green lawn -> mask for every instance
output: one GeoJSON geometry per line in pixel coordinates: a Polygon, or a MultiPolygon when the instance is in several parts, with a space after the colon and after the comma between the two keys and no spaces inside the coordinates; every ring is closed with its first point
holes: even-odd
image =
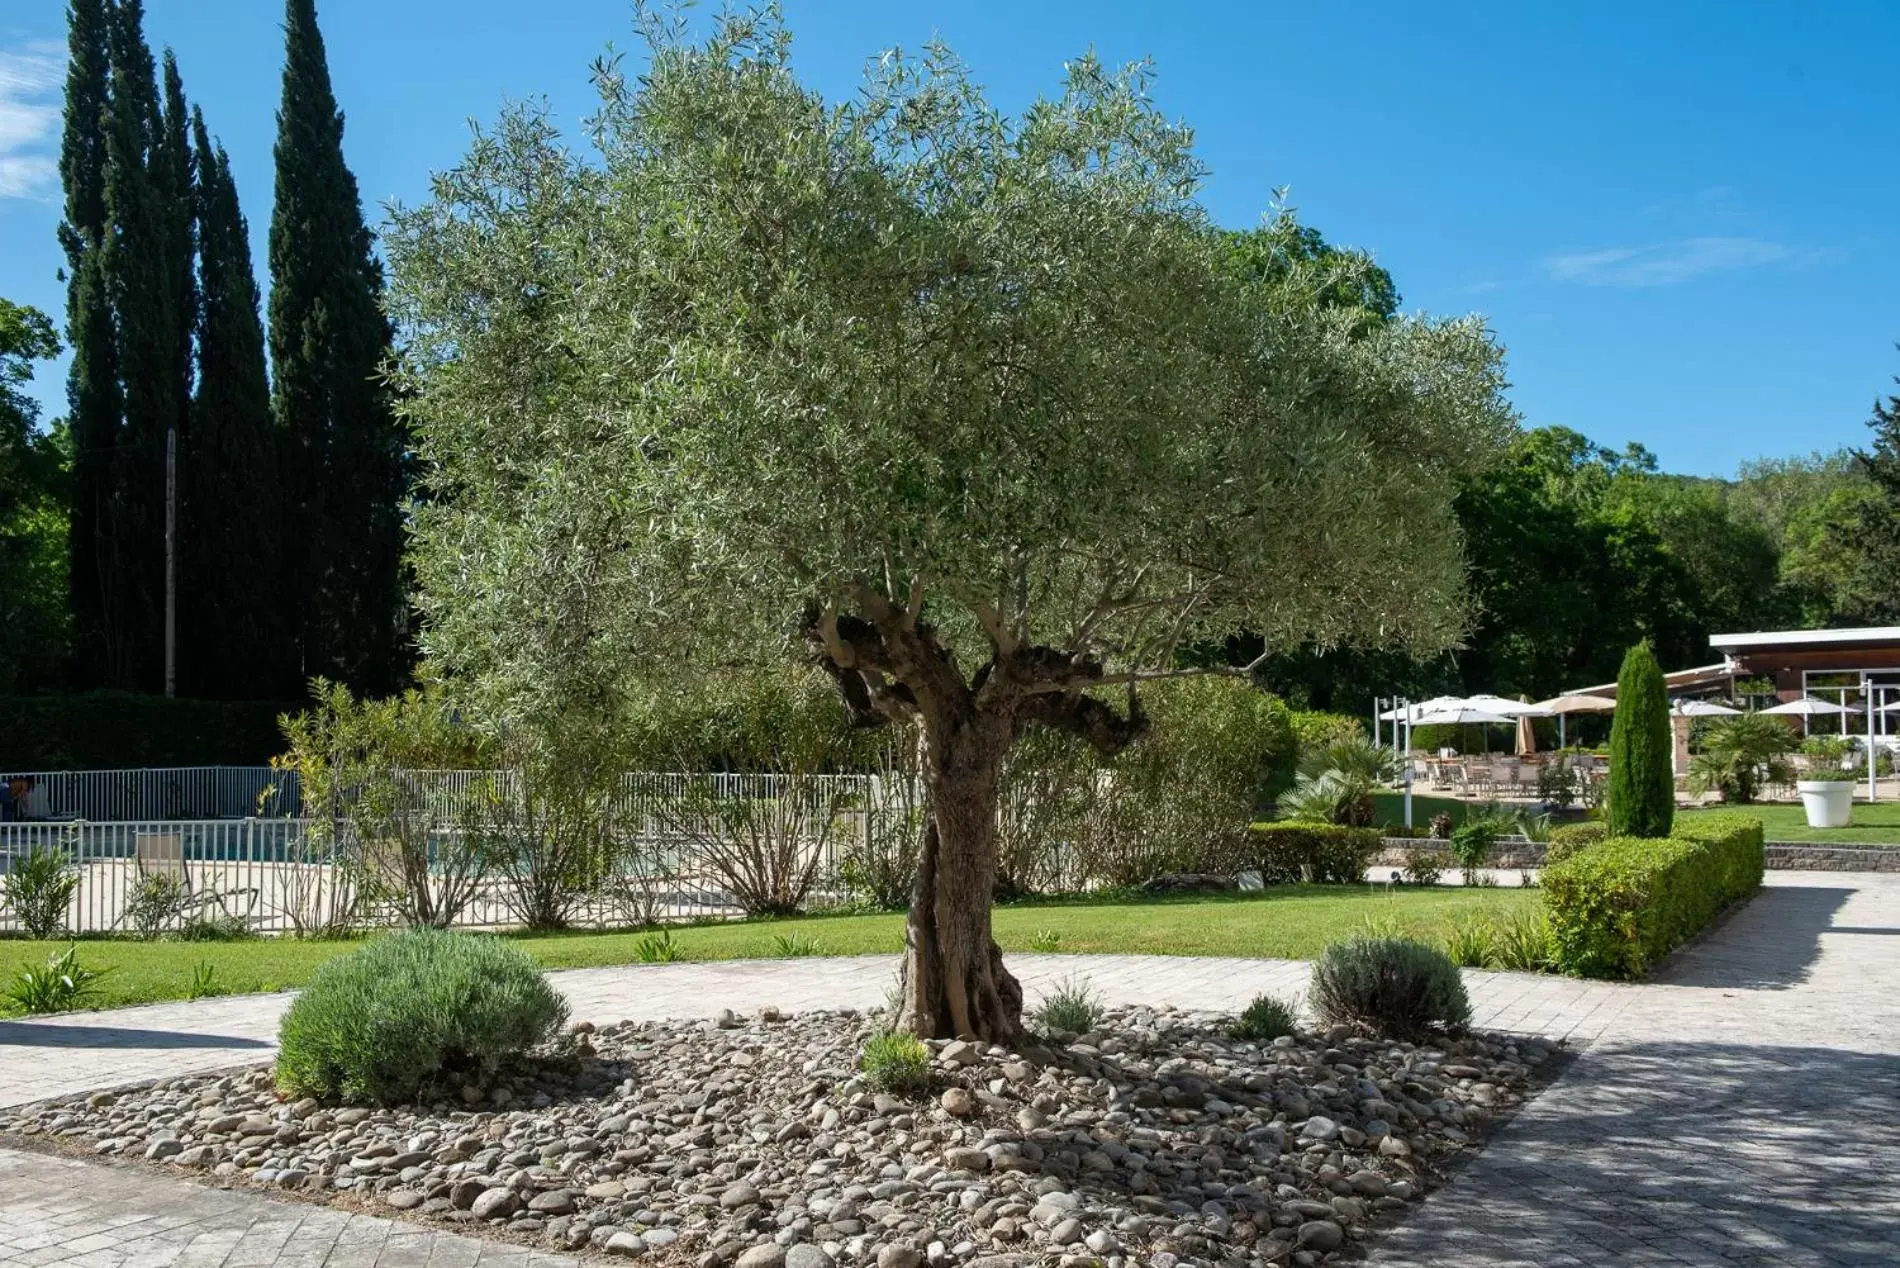
{"type": "MultiPolygon", "coordinates": [[[[995,913],[996,936],[1007,951],[1029,951],[1036,934],[1055,932],[1059,951],[1310,959],[1326,944],[1362,927],[1370,919],[1430,936],[1456,915],[1481,910],[1506,914],[1536,905],[1537,891],[1497,888],[1384,891],[1377,887],[1293,886],[1224,896],[1196,896],[1135,902],[1053,901],[1000,906],[995,913]]],[[[109,970],[92,1005],[105,1007],[186,997],[197,965],[210,963],[221,990],[232,993],[280,990],[302,985],[321,963],[361,942],[269,939],[232,943],[197,943],[88,940],[78,943],[80,964],[109,970]]],[[[772,956],[777,935],[795,933],[826,954],[897,953],[903,945],[903,915],[881,914],[737,922],[674,928],[671,936],[687,959],[714,960],[772,956]]],[[[549,969],[634,964],[641,933],[616,932],[512,937],[549,969]]],[[[39,964],[67,944],[0,939],[0,981],[11,983],[22,967],[39,964]]]]}
{"type": "MultiPolygon", "coordinates": [[[[1801,805],[1777,804],[1734,807],[1737,811],[1761,817],[1767,840],[1851,845],[1900,845],[1900,802],[1884,801],[1871,804],[1856,800],[1849,827],[1836,829],[1816,829],[1808,827],[1804,810],[1801,805]]],[[[1716,807],[1709,810],[1678,811],[1678,819],[1689,819],[1724,808],[1716,807]]]]}
{"type": "MultiPolygon", "coordinates": [[[[1415,790],[1413,797],[1413,825],[1421,829],[1428,828],[1433,817],[1441,812],[1451,814],[1454,827],[1461,825],[1471,812],[1484,808],[1486,803],[1462,801],[1447,797],[1425,795],[1415,790]]],[[[1404,824],[1404,797],[1402,792],[1378,792],[1373,795],[1375,824],[1399,826],[1404,824]]]]}

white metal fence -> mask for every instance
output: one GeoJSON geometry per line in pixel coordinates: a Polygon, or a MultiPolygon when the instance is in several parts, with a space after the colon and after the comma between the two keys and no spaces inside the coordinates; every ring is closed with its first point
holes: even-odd
{"type": "Polygon", "coordinates": [[[0,771],[0,794],[19,788],[12,816],[29,820],[68,819],[135,821],[297,816],[301,807],[296,774],[265,767],[204,766],[192,767],[65,771],[0,771]]]}
{"type": "MultiPolygon", "coordinates": [[[[66,912],[65,929],[79,935],[135,931],[134,900],[161,876],[181,900],[165,928],[200,920],[234,920],[259,933],[311,932],[385,924],[399,918],[391,899],[366,897],[365,861],[390,848],[407,848],[427,873],[448,874],[481,821],[481,804],[508,775],[489,772],[412,772],[403,777],[421,791],[422,815],[396,827],[405,842],[359,841],[351,816],[0,821],[0,872],[10,871],[34,850],[57,850],[70,859],[80,879],[66,912]]],[[[847,897],[842,860],[885,827],[892,790],[876,777],[631,773],[623,777],[620,802],[610,815],[611,865],[575,906],[571,923],[592,927],[739,916],[758,901],[758,873],[804,880],[799,906],[823,908],[847,897]]],[[[488,929],[520,923],[516,879],[504,863],[486,866],[455,924],[488,929]]],[[[111,807],[112,785],[78,783],[78,796],[94,795],[111,807]]],[[[235,799],[245,783],[234,780],[205,786],[235,799]]],[[[19,931],[17,912],[0,909],[0,931],[19,931]]],[[[166,785],[134,782],[124,787],[151,792],[166,785]]]]}

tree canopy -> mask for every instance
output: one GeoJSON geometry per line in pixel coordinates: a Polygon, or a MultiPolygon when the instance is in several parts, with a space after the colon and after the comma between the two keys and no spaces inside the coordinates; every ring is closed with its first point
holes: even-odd
{"type": "Polygon", "coordinates": [[[592,156],[569,153],[540,113],[513,111],[437,183],[431,203],[393,215],[393,303],[407,339],[403,403],[427,468],[413,554],[432,661],[510,700],[608,705],[637,666],[748,656],[802,640],[862,723],[915,717],[925,729],[932,800],[905,1016],[926,1033],[1010,1034],[1021,1002],[988,939],[996,771],[1022,726],[1056,725],[1113,752],[1142,731],[1136,682],[1172,672],[1185,642],[1250,627],[1278,647],[1305,639],[1441,649],[1463,632],[1463,565],[1452,499],[1459,478],[1488,461],[1513,428],[1496,348],[1479,322],[1406,319],[1376,325],[1323,299],[1301,270],[1242,275],[1195,197],[1203,174],[1186,129],[1153,108],[1146,69],[1075,59],[1060,93],[1011,118],[993,108],[947,48],[884,55],[852,101],[829,104],[792,75],[787,32],[772,17],[727,15],[697,44],[663,19],[645,24],[652,59],[637,80],[604,63],[592,156]],[[1125,710],[1091,689],[1125,688],[1125,710]]]}

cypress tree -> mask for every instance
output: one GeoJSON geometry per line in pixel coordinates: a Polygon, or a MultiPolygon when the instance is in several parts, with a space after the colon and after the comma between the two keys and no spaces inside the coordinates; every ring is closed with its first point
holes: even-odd
{"type": "Polygon", "coordinates": [[[114,313],[124,421],[113,454],[113,515],[108,529],[112,604],[116,611],[107,647],[106,682],[110,686],[151,691],[162,686],[164,444],[167,431],[177,423],[179,406],[176,372],[177,319],[168,208],[154,176],[161,126],[153,60],[143,36],[141,0],[120,0],[111,12],[109,44],[112,66],[105,189],[106,212],[111,228],[103,246],[114,313]]]}
{"type": "Polygon", "coordinates": [[[75,681],[88,687],[107,681],[108,648],[114,641],[113,569],[109,535],[112,520],[114,453],[122,417],[104,242],[107,223],[105,198],[110,61],[107,0],[72,0],[69,9],[69,55],[60,164],[66,207],[58,233],[67,261],[67,335],[74,354],[68,377],[68,414],[73,446],[72,510],[69,528],[69,580],[75,644],[75,681]]]}
{"type": "Polygon", "coordinates": [[[165,282],[172,309],[172,382],[177,404],[176,424],[182,434],[188,426],[192,393],[193,336],[198,320],[198,295],[193,263],[196,254],[194,154],[190,143],[191,123],[174,54],[168,47],[163,56],[163,102],[160,131],[155,141],[152,168],[153,183],[163,223],[165,282]]]}
{"type": "Polygon", "coordinates": [[[285,529],[287,604],[297,615],[298,674],[333,676],[369,692],[393,688],[408,669],[400,580],[405,447],[379,367],[390,350],[391,332],[379,306],[382,276],[362,214],[358,188],[341,154],[344,121],[333,94],[313,0],[287,0],[285,65],[276,146],[275,203],[269,237],[269,334],[273,379],[273,409],[286,449],[282,472],[288,521],[285,529]]]}
{"type": "Polygon", "coordinates": [[[1612,835],[1657,838],[1668,836],[1673,825],[1674,806],[1673,739],[1665,678],[1647,642],[1629,648],[1618,676],[1617,703],[1610,740],[1609,777],[1604,818],[1612,835]]]}
{"type": "Polygon", "coordinates": [[[198,177],[196,212],[200,259],[197,382],[182,467],[181,679],[195,696],[271,699],[288,677],[281,597],[277,592],[281,563],[276,487],[278,446],[272,420],[259,301],[248,236],[225,150],[211,144],[200,112],[192,111],[192,130],[198,177]]]}
{"type": "Polygon", "coordinates": [[[1890,395],[1884,402],[1877,400],[1869,424],[1875,436],[1869,450],[1855,452],[1856,462],[1873,481],[1878,495],[1862,514],[1859,536],[1868,586],[1870,615],[1877,620],[1900,621],[1900,395],[1890,395]]]}

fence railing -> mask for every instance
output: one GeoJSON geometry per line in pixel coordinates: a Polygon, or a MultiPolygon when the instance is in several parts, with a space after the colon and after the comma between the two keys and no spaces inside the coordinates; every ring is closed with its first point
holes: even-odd
{"type": "MultiPolygon", "coordinates": [[[[297,772],[266,767],[205,766],[68,771],[10,771],[0,768],[0,796],[14,783],[22,789],[12,817],[25,820],[147,821],[317,817],[347,813],[347,805],[306,805],[297,772]]],[[[791,776],[743,773],[628,772],[622,776],[623,793],[630,808],[692,794],[726,798],[775,798],[789,779],[800,785],[853,790],[858,797],[871,796],[878,778],[864,775],[791,776]]],[[[497,787],[513,787],[514,772],[473,769],[388,771],[413,798],[449,820],[477,809],[483,796],[497,787]]],[[[345,804],[352,794],[346,789],[339,797],[345,804]]]]}
{"type": "MultiPolygon", "coordinates": [[[[400,899],[380,893],[376,880],[397,874],[390,854],[407,851],[409,878],[450,875],[484,832],[507,846],[507,833],[528,830],[518,820],[503,823],[493,808],[515,804],[506,772],[421,772],[423,814],[382,820],[366,842],[351,816],[0,821],[0,873],[37,849],[65,853],[80,877],[63,922],[72,934],[135,933],[142,900],[156,889],[171,891],[175,908],[160,925],[168,931],[201,920],[232,921],[259,933],[311,933],[391,924],[400,918],[400,899]]],[[[847,897],[841,861],[880,830],[892,789],[877,777],[635,773],[626,776],[605,824],[608,864],[571,908],[570,923],[586,927],[740,916],[772,899],[771,881],[790,877],[799,884],[798,907],[832,906],[847,897]]],[[[481,872],[454,924],[493,929],[521,923],[520,892],[505,847],[481,872]]],[[[0,931],[20,931],[16,912],[0,909],[0,931]]]]}
{"type": "Polygon", "coordinates": [[[301,801],[296,773],[267,767],[205,766],[65,771],[0,771],[0,796],[9,792],[9,785],[20,789],[12,815],[29,820],[76,819],[121,821],[233,819],[298,815],[301,801]]]}

